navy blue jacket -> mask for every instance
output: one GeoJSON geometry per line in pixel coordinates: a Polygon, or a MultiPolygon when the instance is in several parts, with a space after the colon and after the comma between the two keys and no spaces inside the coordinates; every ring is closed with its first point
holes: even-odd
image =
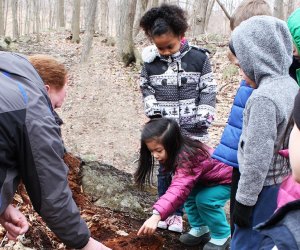
{"type": "Polygon", "coordinates": [[[284,206],[280,208],[276,212],[268,221],[258,225],[255,229],[265,236],[259,249],[262,250],[271,250],[275,246],[280,250],[296,250],[300,249],[300,228],[299,224],[300,216],[300,200],[296,200],[288,203],[284,206]]]}
{"type": "Polygon", "coordinates": [[[220,142],[220,143],[216,148],[212,156],[214,158],[230,166],[238,168],[237,152],[238,148],[239,141],[241,134],[242,130],[243,118],[243,113],[246,103],[248,99],[252,93],[253,89],[248,85],[247,85],[245,80],[242,80],[239,88],[234,99],[233,105],[229,116],[227,124],[224,129],[220,142]]]}

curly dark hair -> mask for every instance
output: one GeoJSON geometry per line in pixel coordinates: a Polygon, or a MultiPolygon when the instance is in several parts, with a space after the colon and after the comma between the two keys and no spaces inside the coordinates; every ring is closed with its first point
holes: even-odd
{"type": "Polygon", "coordinates": [[[152,8],[144,14],[140,21],[140,26],[144,31],[147,36],[151,39],[155,36],[159,36],[166,33],[171,32],[175,35],[180,36],[184,35],[188,28],[188,25],[185,11],[179,7],[175,5],[170,5],[164,4],[159,7],[152,8]]]}

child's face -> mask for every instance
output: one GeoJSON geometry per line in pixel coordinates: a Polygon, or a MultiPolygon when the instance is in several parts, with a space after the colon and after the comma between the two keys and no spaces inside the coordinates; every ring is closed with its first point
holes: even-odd
{"type": "Polygon", "coordinates": [[[165,149],[163,145],[156,140],[151,140],[146,142],[146,145],[154,158],[160,162],[163,163],[167,160],[167,154],[165,149]]]}
{"type": "Polygon", "coordinates": [[[181,42],[182,36],[177,36],[172,33],[173,32],[169,32],[158,36],[154,36],[153,39],[153,41],[157,48],[161,56],[170,56],[173,54],[174,54],[179,51],[181,44],[181,42]]]}
{"type": "Polygon", "coordinates": [[[241,68],[238,60],[236,56],[231,52],[229,52],[228,55],[228,57],[231,62],[232,63],[238,67],[239,67],[239,73],[241,77],[245,80],[247,84],[251,86],[253,88],[257,88],[257,86],[254,81],[249,78],[244,72],[241,68]]]}

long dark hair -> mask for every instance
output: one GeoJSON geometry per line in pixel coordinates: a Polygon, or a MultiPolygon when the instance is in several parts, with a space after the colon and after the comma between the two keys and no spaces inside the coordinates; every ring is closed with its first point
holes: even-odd
{"type": "Polygon", "coordinates": [[[183,136],[177,123],[175,120],[167,118],[155,118],[146,123],[143,129],[141,137],[141,142],[140,155],[138,167],[134,175],[134,179],[137,185],[141,188],[143,188],[144,184],[150,185],[152,180],[154,165],[154,159],[151,153],[147,147],[146,143],[152,140],[156,140],[157,142],[162,144],[167,154],[167,159],[163,164],[166,171],[170,172],[174,172],[178,164],[178,156],[182,153],[180,152],[185,152],[184,156],[185,160],[190,160],[197,154],[199,154],[206,158],[209,157],[209,152],[208,154],[207,148],[203,143],[193,140],[187,137],[183,136]]]}

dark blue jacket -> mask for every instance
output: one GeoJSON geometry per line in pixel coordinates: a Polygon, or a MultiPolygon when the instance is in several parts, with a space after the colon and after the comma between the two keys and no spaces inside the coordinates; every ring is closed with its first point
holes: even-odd
{"type": "Polygon", "coordinates": [[[238,148],[239,141],[241,134],[242,130],[243,118],[243,112],[247,101],[251,94],[252,94],[253,88],[246,84],[245,80],[242,80],[239,88],[234,99],[233,105],[229,116],[227,125],[225,127],[221,138],[220,143],[216,148],[212,156],[214,158],[230,166],[238,168],[237,152],[238,148]]]}
{"type": "Polygon", "coordinates": [[[290,202],[276,211],[276,212],[268,221],[258,225],[255,229],[265,236],[259,249],[260,250],[270,250],[276,245],[277,249],[282,250],[296,250],[300,249],[300,228],[299,224],[300,216],[300,200],[295,200],[297,201],[290,202]]]}

